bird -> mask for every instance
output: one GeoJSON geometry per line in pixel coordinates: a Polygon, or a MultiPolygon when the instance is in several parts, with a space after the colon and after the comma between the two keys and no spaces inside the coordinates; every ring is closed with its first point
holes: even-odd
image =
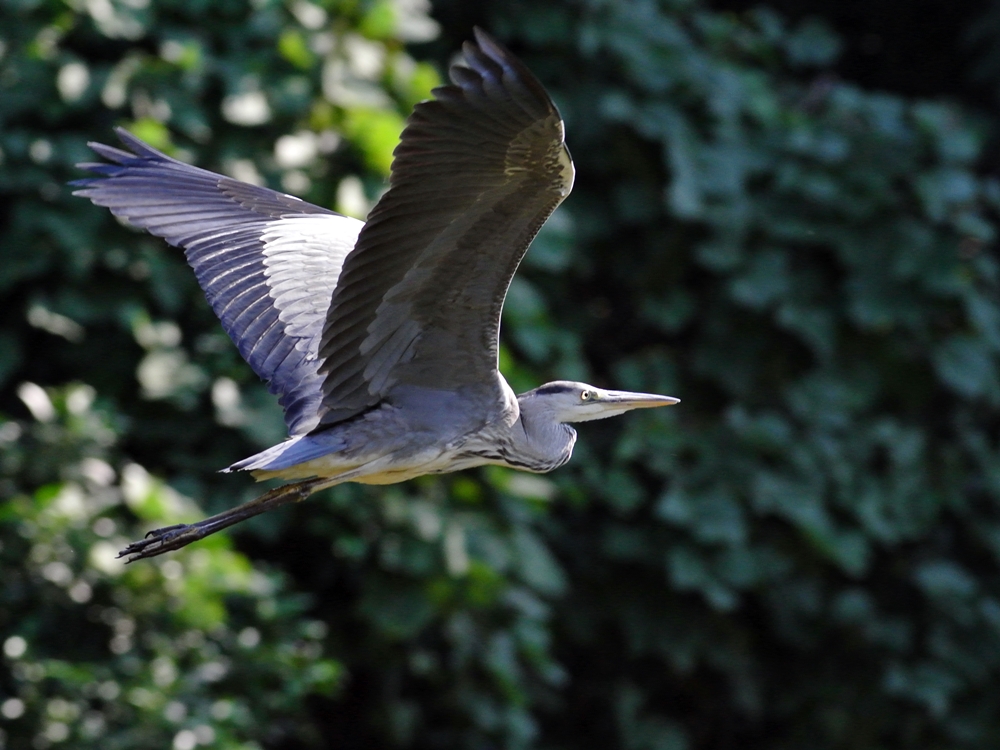
{"type": "Polygon", "coordinates": [[[516,395],[498,370],[500,314],[511,279],[539,228],[571,191],[576,172],[565,141],[563,120],[545,88],[523,63],[486,32],[475,27],[474,40],[463,43],[464,63],[450,67],[449,81],[413,108],[395,149],[387,189],[363,222],[288,195],[198,168],[165,155],[122,128],[115,130],[124,148],[88,143],[103,161],[79,164],[90,175],[73,183],[76,194],[183,250],[213,311],[247,363],[279,399],[289,438],[222,471],[248,471],[255,479],[287,481],[255,499],[197,522],[157,528],[119,553],[131,562],[176,550],[234,524],[346,481],[377,485],[490,464],[546,473],[569,461],[577,436],[572,424],[680,402],[671,396],[604,389],[583,383],[558,380],[516,395]]]}

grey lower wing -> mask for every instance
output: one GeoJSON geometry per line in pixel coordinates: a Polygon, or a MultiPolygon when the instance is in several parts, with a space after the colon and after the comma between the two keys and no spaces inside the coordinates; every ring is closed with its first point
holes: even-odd
{"type": "Polygon", "coordinates": [[[562,119],[542,86],[517,59],[477,29],[477,44],[465,45],[467,67],[451,68],[452,84],[434,90],[435,99],[416,106],[395,152],[389,189],[371,213],[354,252],[347,259],[327,317],[320,350],[324,375],[324,425],[338,422],[372,407],[400,384],[453,390],[495,381],[500,311],[511,277],[540,226],[572,188],[573,168],[564,144],[562,119]]]}
{"type": "Polygon", "coordinates": [[[244,183],[171,159],[120,128],[118,133],[129,152],[96,143],[90,146],[108,162],[79,165],[97,176],[75,182],[78,194],[176,246],[182,247],[214,312],[246,361],[279,397],[291,435],[306,433],[317,425],[322,383],[317,355],[325,316],[345,258],[353,248],[362,223],[275,191],[244,183]]]}

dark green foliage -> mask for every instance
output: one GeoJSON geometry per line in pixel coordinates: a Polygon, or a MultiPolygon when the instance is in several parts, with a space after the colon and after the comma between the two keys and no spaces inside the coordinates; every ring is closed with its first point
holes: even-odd
{"type": "MultiPolygon", "coordinates": [[[[790,26],[765,9],[740,17],[710,11],[694,0],[539,2],[483,6],[484,20],[536,70],[562,107],[579,176],[574,193],[543,230],[508,296],[501,367],[516,390],[559,376],[681,396],[681,406],[583,426],[574,462],[547,478],[489,470],[376,489],[347,486],[174,555],[122,569],[112,552],[146,529],[234,505],[257,491],[245,478],[211,473],[281,437],[281,415],[218,328],[178,252],[126,229],[64,188],[89,139],[108,141],[115,123],[208,168],[253,175],[325,205],[361,212],[380,191],[404,115],[439,79],[431,65],[413,62],[402,43],[426,38],[426,18],[393,2],[95,2],[75,4],[8,2],[0,7],[0,289],[6,310],[0,334],[0,524],[1,729],[5,747],[618,748],[622,750],[980,748],[1000,746],[1000,436],[1000,315],[994,221],[1000,186],[976,169],[991,123],[953,105],[865,91],[825,75],[841,45],[819,22],[790,26]]],[[[454,51],[460,37],[435,42],[454,51]]]]}

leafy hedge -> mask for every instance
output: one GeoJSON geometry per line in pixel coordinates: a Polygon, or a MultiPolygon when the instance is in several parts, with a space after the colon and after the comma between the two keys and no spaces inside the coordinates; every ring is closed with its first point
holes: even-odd
{"type": "MultiPolygon", "coordinates": [[[[584,426],[573,463],[546,477],[489,469],[382,488],[346,486],[168,557],[123,568],[112,553],[147,528],[228,508],[258,492],[247,479],[212,472],[281,438],[279,412],[219,329],[177,251],[123,227],[64,188],[91,140],[108,141],[115,123],[188,160],[362,216],[379,194],[405,113],[439,81],[443,60],[418,63],[403,44],[429,41],[439,30],[418,2],[123,0],[66,3],[25,1],[0,4],[0,287],[5,315],[0,330],[0,641],[0,746],[25,747],[414,748],[979,748],[1000,745],[1000,495],[998,266],[992,251],[1000,186],[977,166],[992,124],[950,104],[864,91],[827,75],[839,41],[815,21],[791,27],[766,9],[735,17],[691,0],[585,0],[485,4],[480,14],[540,75],[562,108],[579,174],[575,192],[544,229],[510,292],[504,322],[502,369],[518,391],[559,376],[681,396],[680,407],[584,426]]],[[[456,50],[469,30],[438,39],[432,49],[456,50]]]]}

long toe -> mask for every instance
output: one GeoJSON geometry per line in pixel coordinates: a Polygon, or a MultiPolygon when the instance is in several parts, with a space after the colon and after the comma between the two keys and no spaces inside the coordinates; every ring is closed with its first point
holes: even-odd
{"type": "Polygon", "coordinates": [[[171,532],[184,529],[189,526],[186,524],[178,524],[149,531],[144,537],[144,540],[149,540],[153,541],[161,539],[171,532]]]}
{"type": "Polygon", "coordinates": [[[196,525],[178,524],[172,526],[156,529],[147,533],[144,539],[131,543],[118,554],[118,558],[132,555],[126,562],[130,563],[142,559],[150,558],[180,548],[200,539],[207,534],[196,525]]]}

